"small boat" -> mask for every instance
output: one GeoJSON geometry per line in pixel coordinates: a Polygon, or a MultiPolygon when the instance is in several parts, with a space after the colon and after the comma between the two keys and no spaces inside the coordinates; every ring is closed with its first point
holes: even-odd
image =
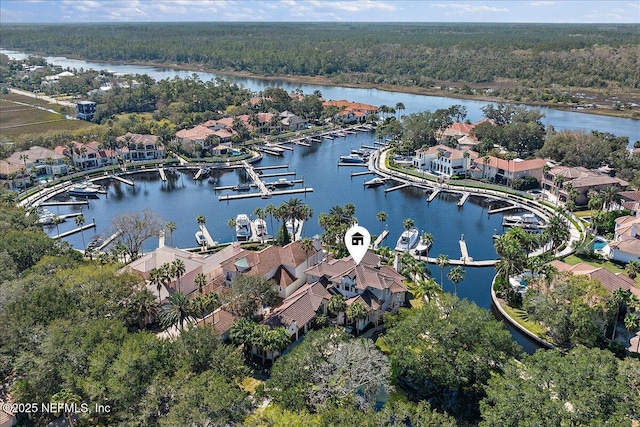
{"type": "Polygon", "coordinates": [[[503,218],[502,225],[506,227],[520,227],[524,229],[539,229],[544,227],[543,222],[538,219],[533,213],[527,213],[520,215],[505,215],[503,218]]]}
{"type": "Polygon", "coordinates": [[[277,180],[277,181],[267,184],[276,188],[280,188],[289,187],[294,185],[295,184],[285,178],[281,178],[277,180]]]}
{"type": "Polygon", "coordinates": [[[256,231],[257,236],[259,237],[263,237],[267,236],[267,230],[266,223],[264,219],[259,218],[255,220],[254,219],[254,224],[256,231]]]}
{"type": "Polygon", "coordinates": [[[197,231],[195,234],[195,238],[198,245],[199,246],[205,246],[207,242],[206,243],[206,239],[202,231],[197,231]]]}
{"type": "Polygon", "coordinates": [[[397,242],[395,250],[398,251],[409,251],[413,249],[417,246],[419,239],[419,233],[416,228],[412,228],[412,229],[404,231],[399,238],[397,242]]]}
{"type": "Polygon", "coordinates": [[[348,135],[344,132],[340,131],[334,133],[334,136],[339,137],[345,137],[348,135]]]}
{"type": "Polygon", "coordinates": [[[351,152],[351,154],[355,154],[364,157],[368,157],[370,154],[370,152],[366,150],[362,149],[352,149],[351,152]]]}
{"type": "Polygon", "coordinates": [[[92,197],[97,198],[99,194],[106,194],[106,190],[100,186],[95,184],[88,181],[83,182],[74,184],[70,187],[68,191],[69,195],[80,197],[92,197]]]}
{"type": "Polygon", "coordinates": [[[41,225],[53,225],[57,217],[57,215],[51,212],[47,209],[42,209],[38,216],[38,220],[37,223],[41,225]]]}
{"type": "Polygon", "coordinates": [[[344,155],[340,156],[339,161],[342,163],[355,163],[357,164],[366,162],[364,158],[358,155],[354,154],[350,154],[348,155],[344,155]]]}
{"type": "Polygon", "coordinates": [[[95,235],[88,244],[87,247],[87,249],[96,249],[102,245],[104,241],[100,235],[95,235]]]}
{"type": "Polygon", "coordinates": [[[376,177],[372,179],[364,182],[364,184],[365,186],[370,188],[377,187],[381,186],[385,184],[385,180],[379,177],[376,177]]]}
{"type": "Polygon", "coordinates": [[[245,192],[250,191],[251,187],[250,183],[242,183],[244,184],[239,184],[233,187],[232,188],[233,191],[241,192],[245,192]]]}
{"type": "Polygon", "coordinates": [[[239,241],[246,241],[250,240],[252,232],[251,231],[250,220],[246,214],[238,214],[236,218],[236,236],[239,241]]]}
{"type": "Polygon", "coordinates": [[[416,255],[426,255],[432,244],[424,239],[420,238],[414,252],[415,252],[416,255]]]}

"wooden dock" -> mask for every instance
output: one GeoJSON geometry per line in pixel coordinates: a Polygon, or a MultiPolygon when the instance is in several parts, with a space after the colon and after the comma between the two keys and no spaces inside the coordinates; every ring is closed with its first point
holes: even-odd
{"type": "MultiPolygon", "coordinates": [[[[285,145],[279,144],[281,143],[275,143],[277,144],[273,144],[272,147],[279,148],[285,150],[293,151],[293,148],[285,145]]],[[[309,146],[308,143],[307,146],[309,146]]],[[[293,142],[292,140],[291,142],[293,142]]],[[[302,145],[301,143],[300,145],[302,145]]]]}
{"type": "MultiPolygon", "coordinates": [[[[260,177],[263,178],[275,177],[282,176],[295,176],[297,172],[293,171],[288,171],[286,172],[274,173],[264,174],[260,174],[260,177]]],[[[257,170],[257,168],[254,168],[254,170],[257,170]]]]}
{"type": "Polygon", "coordinates": [[[471,193],[465,192],[462,197],[458,202],[457,205],[458,207],[462,207],[469,197],[471,193]]]}
{"type": "Polygon", "coordinates": [[[205,225],[203,223],[201,226],[200,224],[200,229],[207,243],[208,248],[209,247],[217,245],[217,241],[216,243],[212,238],[205,225]]]}
{"type": "Polygon", "coordinates": [[[351,172],[350,177],[366,175],[370,174],[374,174],[376,172],[369,170],[365,171],[359,172],[351,172]]]}
{"type": "Polygon", "coordinates": [[[499,208],[493,209],[489,209],[488,212],[489,215],[493,214],[498,213],[504,212],[516,209],[520,209],[523,207],[519,205],[512,205],[510,206],[499,208]]]}
{"type": "Polygon", "coordinates": [[[462,235],[460,240],[459,241],[460,248],[461,254],[461,261],[473,261],[473,259],[469,257],[468,250],[466,243],[464,239],[464,235],[462,235]]]}
{"type": "Polygon", "coordinates": [[[43,202],[37,205],[40,206],[74,206],[89,205],[89,201],[87,200],[80,200],[76,201],[61,201],[43,202]]]}
{"type": "Polygon", "coordinates": [[[219,202],[220,201],[237,200],[241,199],[262,197],[263,198],[270,198],[273,196],[285,195],[305,193],[309,192],[313,192],[313,188],[305,187],[306,188],[288,190],[274,191],[270,192],[267,196],[260,193],[231,194],[222,195],[218,197],[219,202]]]}
{"type": "Polygon", "coordinates": [[[194,181],[199,179],[202,174],[204,170],[203,166],[202,168],[201,166],[196,173],[193,178],[194,181]]]}
{"type": "Polygon", "coordinates": [[[411,187],[414,184],[410,183],[405,183],[403,184],[386,189],[385,188],[385,193],[388,193],[392,191],[399,190],[403,188],[411,187]]]}
{"type": "Polygon", "coordinates": [[[261,196],[269,196],[270,192],[267,188],[265,184],[261,179],[257,172],[254,169],[252,165],[245,160],[241,162],[243,166],[260,191],[261,196]]]}
{"type": "MultiPolygon", "coordinates": [[[[297,140],[292,140],[291,142],[297,145],[308,147],[312,146],[311,145],[311,144],[301,139],[295,139],[297,140]]],[[[291,150],[293,150],[292,147],[291,150]]]]}
{"type": "Polygon", "coordinates": [[[285,164],[283,165],[276,165],[268,166],[254,167],[253,169],[257,171],[267,170],[278,169],[287,169],[289,168],[289,164],[285,164]]]}
{"type": "Polygon", "coordinates": [[[127,184],[125,185],[133,186],[135,185],[133,181],[131,180],[126,179],[116,175],[110,175],[109,178],[114,179],[121,182],[127,184]]]}
{"type": "Polygon", "coordinates": [[[379,245],[385,240],[389,233],[390,232],[386,229],[378,236],[373,245],[373,249],[378,249],[379,245]]]}
{"type": "Polygon", "coordinates": [[[103,242],[100,246],[97,247],[97,252],[101,251],[107,246],[115,240],[122,232],[123,231],[119,230],[105,240],[103,242]]]}
{"type": "Polygon", "coordinates": [[[165,172],[163,167],[161,165],[158,169],[159,174],[162,181],[166,181],[167,180],[165,172]]]}
{"type": "Polygon", "coordinates": [[[431,202],[436,198],[440,191],[441,190],[435,189],[430,195],[427,200],[427,202],[431,202]]]}
{"type": "Polygon", "coordinates": [[[340,166],[344,166],[361,167],[368,167],[368,164],[366,163],[348,163],[340,162],[336,165],[340,166]]]}
{"type": "Polygon", "coordinates": [[[60,239],[77,233],[88,229],[96,227],[96,225],[93,221],[92,223],[84,225],[81,227],[76,228],[59,234],[59,235],[51,237],[54,239],[60,239]]]}

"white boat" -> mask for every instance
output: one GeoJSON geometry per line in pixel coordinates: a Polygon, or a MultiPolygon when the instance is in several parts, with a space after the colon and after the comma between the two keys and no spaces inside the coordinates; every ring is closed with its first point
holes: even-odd
{"type": "Polygon", "coordinates": [[[416,255],[426,255],[431,246],[431,243],[421,238],[420,238],[414,252],[415,252],[416,255]]]}
{"type": "Polygon", "coordinates": [[[207,242],[206,243],[206,239],[202,231],[197,231],[195,234],[195,238],[198,245],[199,246],[205,246],[207,242]]]}
{"type": "Polygon", "coordinates": [[[50,225],[54,224],[55,220],[57,217],[57,215],[51,212],[47,209],[42,209],[38,216],[38,224],[43,225],[50,225]]]}
{"type": "Polygon", "coordinates": [[[285,178],[281,178],[274,182],[272,182],[267,184],[267,186],[272,186],[276,188],[280,188],[289,187],[294,185],[295,184],[285,178]]]}
{"type": "Polygon", "coordinates": [[[381,186],[385,184],[385,180],[379,177],[377,177],[370,180],[364,182],[364,185],[367,187],[376,187],[381,186]]]}
{"type": "Polygon", "coordinates": [[[249,183],[242,183],[244,184],[239,184],[233,187],[232,190],[238,192],[247,192],[251,190],[251,184],[249,183]]]}
{"type": "Polygon", "coordinates": [[[350,154],[348,155],[344,155],[340,156],[339,161],[342,163],[364,163],[365,159],[361,156],[354,154],[350,154]]]}
{"type": "Polygon", "coordinates": [[[419,231],[415,228],[411,228],[413,229],[406,230],[402,233],[397,242],[395,250],[398,251],[409,251],[413,249],[417,246],[419,239],[419,231]]]}
{"type": "Polygon", "coordinates": [[[251,231],[250,220],[246,214],[238,214],[236,218],[236,236],[239,241],[245,241],[250,240],[252,232],[251,231]]]}
{"type": "Polygon", "coordinates": [[[86,197],[98,197],[99,194],[106,194],[106,190],[100,186],[95,184],[88,181],[83,182],[74,184],[69,188],[68,193],[73,196],[86,197]]]}
{"type": "Polygon", "coordinates": [[[536,229],[543,228],[544,226],[543,222],[538,219],[533,213],[526,213],[521,215],[505,215],[503,218],[502,225],[508,227],[520,227],[524,229],[536,229]]]}
{"type": "Polygon", "coordinates": [[[254,220],[254,224],[257,236],[259,237],[263,237],[267,236],[267,229],[265,220],[260,218],[256,218],[258,219],[254,220]]]}
{"type": "Polygon", "coordinates": [[[297,240],[296,237],[299,236],[303,222],[298,220],[292,220],[290,219],[286,221],[286,227],[288,232],[292,239],[293,240],[297,240]]]}
{"type": "Polygon", "coordinates": [[[351,154],[355,154],[363,157],[364,158],[368,157],[370,154],[370,152],[366,150],[362,149],[352,149],[351,152],[351,154]]]}

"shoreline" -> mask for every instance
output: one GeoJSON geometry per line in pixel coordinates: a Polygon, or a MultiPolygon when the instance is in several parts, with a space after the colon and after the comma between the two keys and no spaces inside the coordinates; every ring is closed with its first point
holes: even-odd
{"type": "MultiPolygon", "coordinates": [[[[383,91],[455,99],[471,100],[490,103],[502,103],[515,104],[588,114],[634,120],[638,121],[640,118],[632,118],[632,112],[625,114],[621,111],[610,108],[579,109],[573,104],[558,104],[539,102],[522,102],[510,100],[505,98],[482,95],[468,95],[460,93],[452,93],[443,89],[427,88],[415,86],[406,86],[379,84],[337,82],[326,76],[272,75],[261,75],[242,71],[218,70],[202,66],[202,64],[190,64],[162,63],[139,61],[111,61],[107,62],[87,58],[67,53],[66,58],[108,64],[147,66],[161,68],[168,68],[185,71],[204,72],[215,74],[221,77],[234,77],[249,78],[270,81],[283,81],[291,83],[363,89],[373,89],[383,91]]],[[[444,85],[455,85],[457,82],[440,82],[444,85]]],[[[33,52],[33,54],[44,56],[49,54],[41,52],[33,52]]],[[[575,88],[575,91],[581,91],[588,90],[588,88],[575,88]]],[[[463,82],[458,82],[458,84],[470,84],[463,82]]],[[[2,48],[8,50],[12,48],[2,48]]]]}

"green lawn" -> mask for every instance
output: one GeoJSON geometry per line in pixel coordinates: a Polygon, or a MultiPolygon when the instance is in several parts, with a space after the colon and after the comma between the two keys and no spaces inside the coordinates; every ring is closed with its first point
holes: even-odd
{"type": "Polygon", "coordinates": [[[502,307],[509,316],[513,319],[519,324],[528,330],[532,333],[543,339],[546,339],[546,332],[542,325],[536,322],[529,320],[527,314],[524,310],[516,309],[512,308],[505,304],[501,304],[502,307]]]}

